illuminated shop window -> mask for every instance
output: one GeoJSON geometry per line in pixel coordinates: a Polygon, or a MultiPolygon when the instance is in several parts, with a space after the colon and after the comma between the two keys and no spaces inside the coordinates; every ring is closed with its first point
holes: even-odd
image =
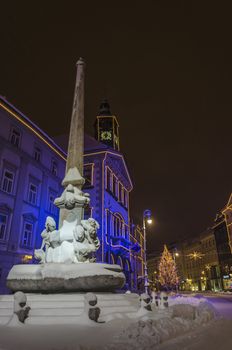
{"type": "Polygon", "coordinates": [[[85,180],[84,188],[88,188],[93,186],[93,164],[87,164],[85,165],[84,166],[84,172],[83,176],[85,180]]]}
{"type": "Polygon", "coordinates": [[[33,258],[33,256],[31,255],[23,255],[22,258],[21,262],[24,264],[28,264],[32,262],[33,258]]]}
{"type": "Polygon", "coordinates": [[[15,128],[12,128],[10,136],[10,143],[16,147],[19,147],[21,136],[21,135],[20,131],[15,128]]]}
{"type": "Polygon", "coordinates": [[[35,147],[34,150],[34,159],[38,162],[42,161],[41,160],[41,150],[37,147],[35,147]]]}
{"type": "Polygon", "coordinates": [[[28,202],[34,205],[36,205],[37,201],[38,187],[34,184],[30,183],[29,185],[28,196],[28,202]]]}
{"type": "Polygon", "coordinates": [[[3,213],[0,213],[0,241],[4,241],[6,240],[7,230],[8,219],[8,215],[3,213]]]}
{"type": "Polygon", "coordinates": [[[33,228],[33,223],[29,222],[25,220],[24,222],[22,236],[22,247],[29,248],[31,248],[32,244],[33,228]]]}

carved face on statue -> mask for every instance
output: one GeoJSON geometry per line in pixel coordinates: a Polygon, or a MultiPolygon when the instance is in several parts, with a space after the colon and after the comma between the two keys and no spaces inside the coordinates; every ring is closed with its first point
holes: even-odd
{"type": "Polygon", "coordinates": [[[48,216],[46,219],[45,226],[46,230],[50,232],[54,231],[56,228],[56,223],[54,219],[52,217],[48,216]]]}

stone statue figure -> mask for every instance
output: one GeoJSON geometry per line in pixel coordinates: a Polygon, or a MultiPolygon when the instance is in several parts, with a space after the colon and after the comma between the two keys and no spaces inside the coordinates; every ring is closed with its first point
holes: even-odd
{"type": "Polygon", "coordinates": [[[48,216],[46,219],[45,226],[45,228],[41,234],[41,236],[43,239],[42,244],[40,249],[42,250],[45,246],[45,249],[46,253],[50,245],[50,232],[53,232],[56,228],[56,223],[54,219],[52,217],[48,216]]]}
{"type": "Polygon", "coordinates": [[[76,220],[73,222],[64,221],[63,226],[58,230],[56,230],[56,225],[54,219],[48,216],[45,224],[45,228],[41,234],[43,239],[41,249],[35,250],[34,257],[42,263],[69,263],[92,262],[96,260],[92,254],[100,247],[100,242],[97,236],[97,229],[99,229],[99,225],[95,219],[91,218],[87,220],[81,220],[79,225],[76,220]]]}
{"type": "Polygon", "coordinates": [[[96,220],[92,219],[94,218],[90,218],[87,220],[81,220],[81,224],[76,226],[74,229],[74,238],[73,242],[75,254],[77,259],[77,261],[84,262],[88,261],[91,262],[95,262],[95,258],[91,255],[100,247],[100,242],[97,236],[97,229],[99,229],[99,225],[96,220]]]}
{"type": "Polygon", "coordinates": [[[56,223],[54,219],[52,217],[48,216],[46,219],[45,224],[45,229],[42,231],[41,236],[43,240],[42,239],[42,243],[40,249],[36,249],[34,252],[34,257],[42,263],[45,263],[46,261],[46,254],[48,251],[48,249],[51,245],[51,234],[53,231],[53,237],[55,232],[56,233],[57,233],[56,228],[56,223]],[[45,252],[44,250],[45,247],[45,252]]]}

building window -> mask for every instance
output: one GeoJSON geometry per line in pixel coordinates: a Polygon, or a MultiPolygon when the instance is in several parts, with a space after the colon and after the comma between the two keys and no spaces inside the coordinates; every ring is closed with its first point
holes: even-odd
{"type": "Polygon", "coordinates": [[[115,175],[113,175],[112,180],[112,191],[114,196],[117,197],[117,180],[115,175]]]}
{"type": "Polygon", "coordinates": [[[7,169],[5,169],[3,173],[2,185],[2,189],[3,191],[9,193],[10,195],[13,191],[14,175],[15,174],[7,169]]]}
{"type": "Polygon", "coordinates": [[[115,214],[113,218],[114,235],[115,236],[123,236],[123,221],[120,215],[119,217],[119,214],[115,214]]]}
{"type": "Polygon", "coordinates": [[[1,213],[0,214],[0,241],[4,241],[6,240],[7,228],[8,219],[8,215],[1,213]]]}
{"type": "Polygon", "coordinates": [[[112,173],[110,169],[107,167],[106,170],[106,189],[109,191],[111,191],[111,177],[112,173]]]}
{"type": "Polygon", "coordinates": [[[123,194],[123,203],[126,208],[127,208],[128,204],[128,191],[127,193],[126,189],[124,189],[123,194]]]}
{"type": "Polygon", "coordinates": [[[38,162],[42,161],[41,160],[41,150],[37,147],[35,147],[34,150],[34,159],[38,162]]]}
{"type": "Polygon", "coordinates": [[[12,128],[10,138],[11,145],[12,144],[17,147],[19,147],[20,140],[21,136],[21,133],[19,132],[20,131],[14,128],[12,128]]]}
{"type": "Polygon", "coordinates": [[[109,210],[106,210],[106,232],[108,236],[109,238],[111,234],[111,214],[109,210]]]}
{"type": "Polygon", "coordinates": [[[128,238],[128,226],[126,225],[124,225],[124,235],[127,240],[128,238]]]}
{"type": "Polygon", "coordinates": [[[29,185],[28,198],[28,202],[34,205],[38,204],[37,203],[37,199],[38,187],[34,184],[30,183],[29,185]]]}
{"type": "Polygon", "coordinates": [[[57,213],[57,208],[54,204],[54,201],[56,197],[56,194],[54,192],[50,191],[49,193],[48,200],[48,211],[52,214],[56,215],[57,213]]]}
{"type": "Polygon", "coordinates": [[[57,176],[58,172],[58,166],[56,161],[54,160],[52,160],[51,167],[51,171],[53,175],[57,176]]]}
{"type": "Polygon", "coordinates": [[[33,223],[25,221],[24,222],[23,228],[22,241],[22,246],[26,248],[31,248],[32,244],[33,228],[33,223]]]}
{"type": "Polygon", "coordinates": [[[85,181],[84,188],[88,188],[93,186],[93,164],[88,164],[84,165],[84,177],[85,181]]]}
{"type": "Polygon", "coordinates": [[[119,181],[118,188],[118,198],[120,203],[122,203],[122,200],[123,196],[122,198],[123,191],[123,187],[121,183],[119,181]]]}

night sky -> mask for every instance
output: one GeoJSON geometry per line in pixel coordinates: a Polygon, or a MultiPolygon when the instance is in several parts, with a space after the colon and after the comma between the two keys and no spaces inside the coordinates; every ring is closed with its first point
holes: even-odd
{"type": "Polygon", "coordinates": [[[151,252],[164,243],[198,235],[210,225],[217,211],[225,205],[232,189],[231,137],[232,119],[231,85],[232,81],[231,20],[230,2],[220,1],[99,1],[9,1],[1,2],[0,19],[1,48],[0,53],[0,93],[28,116],[50,135],[64,134],[69,130],[76,71],[75,63],[81,55],[86,61],[86,89],[85,110],[86,132],[93,135],[93,125],[101,100],[107,96],[111,106],[111,110],[118,118],[120,125],[120,136],[121,150],[125,156],[134,184],[134,189],[131,198],[131,207],[135,221],[141,221],[143,209],[150,208],[156,221],[149,232],[148,247],[151,252]]]}

